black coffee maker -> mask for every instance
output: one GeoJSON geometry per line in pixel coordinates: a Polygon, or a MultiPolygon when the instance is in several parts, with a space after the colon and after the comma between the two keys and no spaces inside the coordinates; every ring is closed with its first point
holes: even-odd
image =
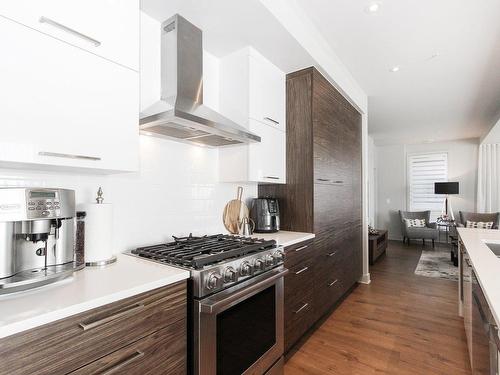
{"type": "Polygon", "coordinates": [[[277,198],[253,198],[250,214],[251,219],[255,222],[255,228],[254,232],[261,233],[270,233],[279,231],[280,227],[279,206],[277,198]]]}

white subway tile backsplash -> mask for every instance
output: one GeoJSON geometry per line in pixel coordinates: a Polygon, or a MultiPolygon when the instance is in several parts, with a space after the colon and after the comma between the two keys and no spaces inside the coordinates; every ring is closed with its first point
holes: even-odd
{"type": "MultiPolygon", "coordinates": [[[[141,246],[171,240],[171,235],[206,234],[226,232],[222,222],[222,213],[226,202],[236,197],[237,184],[218,183],[218,150],[205,148],[141,135],[140,145],[141,153],[140,172],[107,176],[97,175],[3,169],[0,172],[0,186],[32,186],[68,188],[76,190],[77,203],[93,202],[99,185],[103,188],[105,201],[114,204],[114,249],[115,253],[141,246]]],[[[244,200],[257,195],[257,186],[252,184],[244,185],[244,200]]]]}

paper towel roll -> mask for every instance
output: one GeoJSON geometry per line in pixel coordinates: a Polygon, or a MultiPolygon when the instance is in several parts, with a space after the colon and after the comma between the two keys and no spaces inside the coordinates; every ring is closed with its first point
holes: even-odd
{"type": "Polygon", "coordinates": [[[112,241],[112,235],[113,209],[112,204],[105,203],[83,204],[81,208],[86,212],[85,225],[85,262],[88,263],[106,261],[113,258],[112,241]]]}

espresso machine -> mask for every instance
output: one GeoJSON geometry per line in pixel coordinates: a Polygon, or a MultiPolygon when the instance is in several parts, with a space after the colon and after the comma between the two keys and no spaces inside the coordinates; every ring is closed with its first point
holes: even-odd
{"type": "Polygon", "coordinates": [[[76,223],[75,194],[73,190],[41,188],[0,188],[0,294],[15,292],[36,287],[57,281],[70,276],[78,269],[83,268],[84,264],[77,264],[75,255],[76,223]]]}

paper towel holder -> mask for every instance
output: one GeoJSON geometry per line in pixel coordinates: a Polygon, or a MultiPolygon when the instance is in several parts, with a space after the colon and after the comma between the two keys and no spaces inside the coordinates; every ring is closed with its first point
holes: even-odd
{"type": "MultiPolygon", "coordinates": [[[[90,267],[102,267],[113,263],[116,262],[117,258],[114,254],[111,258],[103,260],[87,262],[85,262],[85,266],[90,267]]],[[[103,192],[102,187],[99,187],[97,194],[96,200],[97,204],[103,204],[104,199],[103,196],[103,192]]]]}

